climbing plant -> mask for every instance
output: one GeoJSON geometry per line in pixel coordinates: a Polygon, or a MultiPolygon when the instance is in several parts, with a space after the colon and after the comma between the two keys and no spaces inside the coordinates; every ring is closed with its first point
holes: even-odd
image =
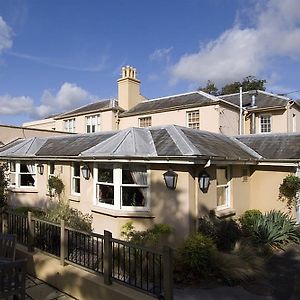
{"type": "Polygon", "coordinates": [[[279,200],[286,203],[287,206],[290,211],[297,203],[297,194],[300,190],[300,178],[294,175],[290,174],[284,178],[279,188],[279,200]]]}

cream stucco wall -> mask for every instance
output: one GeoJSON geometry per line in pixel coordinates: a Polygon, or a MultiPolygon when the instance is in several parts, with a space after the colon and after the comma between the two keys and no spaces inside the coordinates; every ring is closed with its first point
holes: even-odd
{"type": "Polygon", "coordinates": [[[222,133],[226,134],[233,135],[237,134],[238,126],[238,112],[219,105],[210,105],[212,106],[207,106],[184,109],[173,110],[133,116],[123,117],[120,118],[120,129],[124,129],[130,127],[139,127],[139,119],[145,117],[151,117],[152,121],[152,126],[170,125],[171,124],[182,126],[187,126],[187,112],[199,110],[200,122],[200,129],[203,130],[220,133],[220,126],[222,126],[222,133]]]}
{"type": "Polygon", "coordinates": [[[40,129],[49,130],[56,130],[55,124],[55,120],[52,118],[45,118],[47,119],[43,119],[29,122],[23,123],[23,125],[21,126],[28,128],[40,129]]]}
{"type": "MultiPolygon", "coordinates": [[[[150,211],[139,212],[108,209],[97,206],[94,199],[94,182],[93,173],[88,181],[81,176],[80,183],[81,192],[79,196],[71,195],[71,162],[56,162],[55,174],[61,178],[65,185],[65,191],[61,198],[69,202],[71,206],[85,213],[92,214],[94,231],[101,233],[105,230],[111,231],[116,238],[120,237],[121,227],[128,221],[132,221],[137,230],[144,230],[156,223],[167,223],[175,230],[168,240],[173,244],[180,242],[191,232],[195,230],[198,218],[216,209],[217,192],[216,187],[216,166],[212,165],[204,170],[209,173],[211,180],[207,194],[200,191],[198,184],[198,175],[203,171],[203,166],[187,165],[172,165],[172,169],[178,174],[178,180],[176,190],[170,190],[166,188],[162,174],[171,167],[165,164],[149,164],[150,184],[150,211]]],[[[234,210],[237,217],[249,209],[258,209],[264,212],[273,209],[278,209],[286,211],[285,205],[277,199],[279,186],[287,175],[296,171],[291,167],[279,167],[232,165],[230,169],[231,178],[230,183],[230,197],[231,203],[229,210],[234,210]]],[[[33,188],[24,188],[15,190],[11,194],[11,204],[19,206],[51,207],[51,201],[47,192],[48,165],[45,161],[45,170],[44,175],[37,175],[37,186],[33,188]]],[[[89,167],[93,171],[93,164],[89,162],[89,167]]]]}
{"type": "Polygon", "coordinates": [[[6,144],[10,142],[19,138],[26,139],[24,138],[40,137],[44,137],[55,136],[64,134],[66,133],[61,132],[36,129],[31,128],[27,128],[12,126],[4,125],[0,125],[0,142],[4,144],[6,144]]]}
{"type": "Polygon", "coordinates": [[[75,119],[75,132],[78,133],[86,133],[86,117],[91,116],[100,115],[100,131],[107,131],[116,130],[117,128],[116,118],[116,114],[113,110],[109,110],[107,111],[103,111],[99,113],[94,113],[81,115],[63,119],[56,120],[56,126],[57,130],[65,131],[64,122],[65,120],[74,119],[75,119]]]}

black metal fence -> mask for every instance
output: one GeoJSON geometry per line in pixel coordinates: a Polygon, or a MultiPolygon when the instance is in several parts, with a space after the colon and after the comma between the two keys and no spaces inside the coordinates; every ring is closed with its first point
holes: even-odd
{"type": "Polygon", "coordinates": [[[160,297],[164,297],[164,299],[172,299],[172,250],[165,246],[163,251],[159,251],[136,245],[113,238],[110,232],[106,231],[104,235],[84,232],[66,227],[63,220],[60,225],[32,217],[30,212],[27,217],[13,212],[2,214],[2,231],[16,234],[18,242],[28,247],[28,251],[33,251],[34,247],[58,257],[63,265],[67,262],[74,264],[104,275],[104,283],[111,284],[113,279],[130,286],[148,293],[153,296],[160,297]]]}

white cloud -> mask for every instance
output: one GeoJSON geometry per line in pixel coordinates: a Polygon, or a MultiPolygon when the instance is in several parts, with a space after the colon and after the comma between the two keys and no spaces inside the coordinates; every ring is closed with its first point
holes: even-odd
{"type": "Polygon", "coordinates": [[[33,106],[33,100],[29,97],[24,96],[14,97],[10,95],[3,95],[5,96],[0,96],[0,114],[13,115],[17,115],[23,113],[29,114],[32,110],[33,106]]]}
{"type": "Polygon", "coordinates": [[[152,54],[151,52],[150,57],[149,55],[150,60],[161,61],[161,60],[165,60],[169,61],[170,57],[170,54],[173,49],[173,47],[168,47],[170,48],[166,48],[156,49],[152,54]]]}
{"type": "Polygon", "coordinates": [[[70,110],[80,105],[84,102],[90,99],[90,96],[88,92],[75,84],[71,83],[65,82],[60,88],[57,93],[53,95],[51,91],[47,90],[44,91],[41,100],[41,105],[34,108],[33,114],[42,117],[55,113],[70,110]]]}
{"type": "Polygon", "coordinates": [[[236,24],[231,28],[224,32],[216,39],[211,41],[206,45],[201,47],[197,53],[188,53],[181,57],[178,62],[170,68],[170,74],[173,82],[184,79],[200,83],[204,83],[209,79],[214,81],[220,85],[235,80],[239,80],[244,77],[250,75],[254,75],[258,76],[270,68],[271,60],[277,57],[287,57],[291,59],[300,60],[300,1],[296,0],[270,0],[262,2],[257,1],[256,7],[251,15],[255,26],[242,28],[240,24],[236,24]]]}
{"type": "Polygon", "coordinates": [[[0,18],[0,55],[3,50],[8,49],[12,47],[12,30],[6,23],[2,17],[1,15],[0,18]]]}

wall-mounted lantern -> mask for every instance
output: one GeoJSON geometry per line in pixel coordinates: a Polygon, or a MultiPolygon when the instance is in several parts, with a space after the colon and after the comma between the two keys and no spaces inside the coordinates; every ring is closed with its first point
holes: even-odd
{"type": "Polygon", "coordinates": [[[204,193],[207,193],[210,183],[210,177],[208,173],[204,171],[201,173],[200,173],[198,181],[199,181],[199,186],[200,190],[204,193]]]}
{"type": "Polygon", "coordinates": [[[37,164],[37,170],[38,174],[43,175],[44,171],[44,165],[42,163],[38,163],[40,164],[37,164]]]}
{"type": "Polygon", "coordinates": [[[163,174],[163,175],[167,188],[175,190],[176,189],[178,174],[176,173],[172,170],[168,170],[168,171],[163,174]]]}
{"type": "Polygon", "coordinates": [[[85,178],[87,181],[90,177],[90,173],[91,173],[89,168],[87,164],[84,164],[81,168],[81,170],[83,178],[85,178]]]}

